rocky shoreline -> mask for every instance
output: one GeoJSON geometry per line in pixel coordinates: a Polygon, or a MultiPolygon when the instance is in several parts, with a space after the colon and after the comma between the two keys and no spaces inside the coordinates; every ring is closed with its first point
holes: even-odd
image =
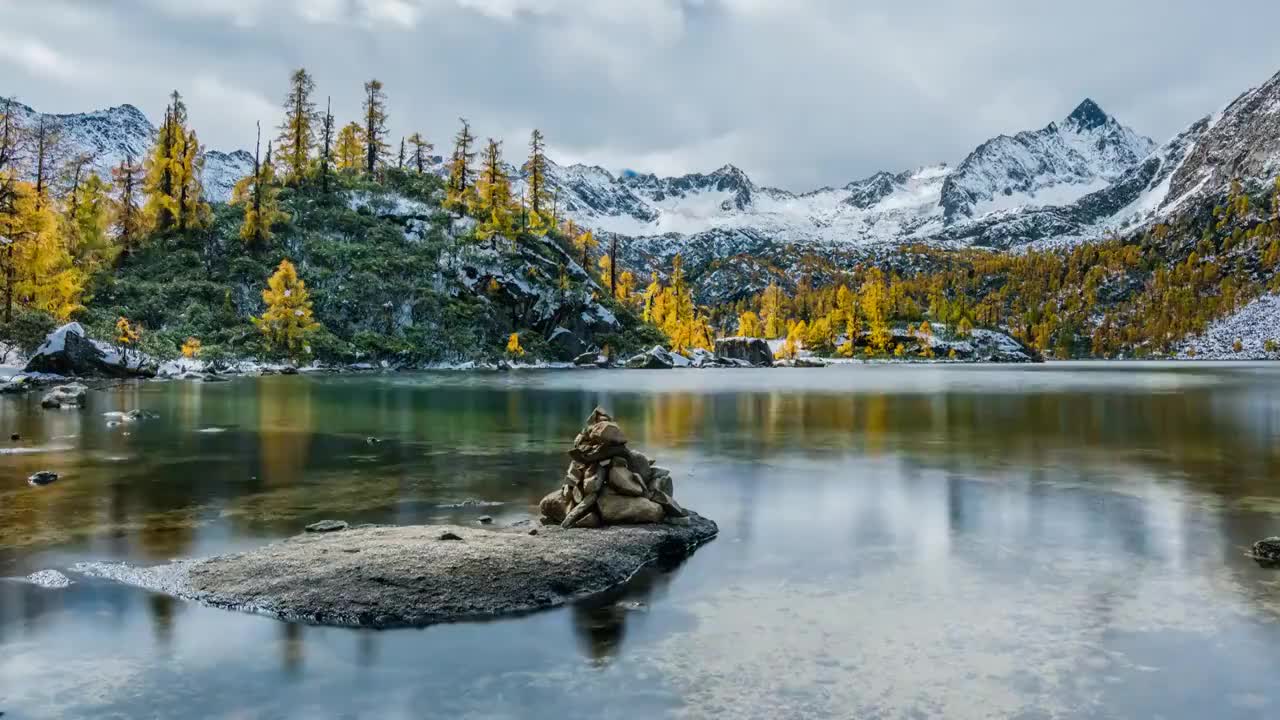
{"type": "Polygon", "coordinates": [[[253,551],[197,560],[183,560],[149,568],[117,563],[79,563],[71,569],[79,574],[115,581],[208,606],[321,625],[368,628],[417,627],[441,623],[492,618],[550,608],[603,592],[628,581],[640,568],[660,559],[682,558],[718,534],[718,526],[710,520],[690,512],[687,523],[612,526],[598,529],[522,526],[499,529],[453,526],[369,526],[322,533],[305,533],[253,551]]]}

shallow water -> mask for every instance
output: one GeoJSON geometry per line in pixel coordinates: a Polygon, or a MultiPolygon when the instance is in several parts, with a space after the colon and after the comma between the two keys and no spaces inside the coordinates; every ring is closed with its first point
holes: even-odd
{"type": "Polygon", "coordinates": [[[1067,363],[1032,367],[862,366],[814,370],[541,372],[242,379],[225,384],[145,383],[94,393],[85,412],[41,411],[36,397],[0,398],[0,431],[23,436],[0,453],[0,577],[15,577],[88,559],[154,563],[256,547],[325,517],[380,523],[471,522],[485,514],[504,524],[525,519],[564,471],[566,444],[595,404],[609,407],[638,446],[672,469],[680,502],[719,521],[722,535],[677,567],[652,568],[609,597],[518,619],[380,632],[322,628],[209,609],[68,573],[77,584],[58,591],[0,579],[0,712],[10,718],[115,717],[314,718],[484,717],[1255,718],[1280,717],[1280,571],[1261,569],[1243,554],[1255,539],[1280,533],[1280,365],[1067,363]],[[103,412],[150,409],[158,419],[109,427],[103,412]],[[40,468],[63,473],[51,487],[30,488],[24,478],[40,468]]]}

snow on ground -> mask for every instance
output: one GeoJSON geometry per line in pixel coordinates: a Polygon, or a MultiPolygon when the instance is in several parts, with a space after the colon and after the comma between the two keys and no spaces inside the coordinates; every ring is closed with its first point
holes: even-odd
{"type": "Polygon", "coordinates": [[[1211,324],[1202,335],[1187,340],[1179,350],[1178,356],[1184,358],[1253,360],[1264,359],[1280,359],[1280,349],[1270,351],[1266,349],[1267,342],[1272,341],[1280,348],[1280,294],[1267,294],[1250,303],[1234,313],[1211,324]],[[1235,350],[1236,341],[1240,341],[1240,351],[1235,350]]]}

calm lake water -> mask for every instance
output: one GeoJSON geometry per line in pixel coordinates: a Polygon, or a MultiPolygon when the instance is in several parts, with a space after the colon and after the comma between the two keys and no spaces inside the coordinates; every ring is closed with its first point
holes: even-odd
{"type": "Polygon", "coordinates": [[[1087,363],[1022,367],[864,366],[803,370],[539,372],[264,378],[217,384],[143,382],[93,393],[86,411],[41,411],[37,397],[0,398],[0,430],[23,438],[0,446],[0,578],[89,560],[120,560],[149,564],[257,547],[324,518],[381,523],[473,522],[486,513],[500,524],[529,519],[539,497],[559,485],[569,441],[595,404],[611,410],[636,445],[673,471],[678,500],[719,522],[722,535],[676,567],[651,568],[610,596],[518,619],[377,632],[307,626],[206,608],[75,574],[71,588],[50,591],[13,579],[0,580],[0,710],[5,720],[32,718],[658,718],[1280,718],[1280,571],[1261,569],[1243,554],[1253,540],[1280,533],[1280,365],[1087,363]],[[109,428],[104,411],[150,409],[159,419],[109,428]],[[52,487],[29,488],[24,478],[40,468],[63,473],[52,487]]]}

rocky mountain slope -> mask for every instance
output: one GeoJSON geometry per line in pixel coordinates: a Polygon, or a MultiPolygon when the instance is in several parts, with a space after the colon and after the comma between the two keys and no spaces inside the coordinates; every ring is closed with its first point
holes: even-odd
{"type": "MultiPolygon", "coordinates": [[[[85,113],[69,114],[42,114],[26,105],[14,103],[15,113],[23,127],[35,127],[42,117],[61,133],[57,156],[64,162],[82,154],[89,155],[91,169],[105,179],[111,179],[111,170],[131,156],[135,162],[141,163],[154,141],[156,128],[138,108],[129,104],[85,113]]],[[[243,150],[227,153],[211,150],[205,152],[204,195],[210,201],[228,201],[236,181],[252,172],[253,159],[251,154],[243,150]]]]}

